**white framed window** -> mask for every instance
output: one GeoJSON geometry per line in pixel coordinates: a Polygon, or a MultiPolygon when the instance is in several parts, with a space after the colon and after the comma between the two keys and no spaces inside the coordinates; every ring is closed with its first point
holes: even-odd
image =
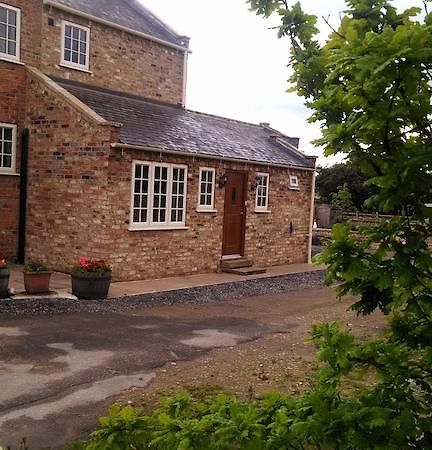
{"type": "Polygon", "coordinates": [[[17,133],[17,129],[16,125],[0,123],[0,173],[14,173],[16,169],[16,149],[17,133]]]}
{"type": "Polygon", "coordinates": [[[256,179],[256,193],[255,212],[266,212],[268,209],[268,202],[269,180],[269,174],[265,173],[258,173],[256,179]]]}
{"type": "Polygon", "coordinates": [[[214,211],[214,203],[215,181],[215,175],[216,177],[215,169],[211,168],[200,168],[199,173],[199,181],[198,204],[197,211],[205,212],[208,211],[214,211]]]}
{"type": "Polygon", "coordinates": [[[20,49],[21,27],[21,10],[17,8],[8,5],[4,3],[0,2],[0,58],[15,61],[20,61],[20,49]]]}
{"type": "Polygon", "coordinates": [[[297,176],[291,175],[289,177],[289,188],[295,190],[299,190],[299,181],[297,176]]]}
{"type": "Polygon", "coordinates": [[[187,166],[181,165],[139,161],[133,161],[132,168],[132,190],[131,205],[130,230],[158,229],[168,229],[185,228],[186,204],[187,178],[187,166]]]}
{"type": "Polygon", "coordinates": [[[62,20],[62,34],[61,57],[61,65],[75,69],[89,71],[90,32],[90,29],[86,27],[62,20]]]}

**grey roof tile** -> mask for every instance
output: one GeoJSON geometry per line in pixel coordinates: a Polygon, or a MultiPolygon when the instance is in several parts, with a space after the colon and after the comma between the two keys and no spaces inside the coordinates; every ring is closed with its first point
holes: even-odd
{"type": "Polygon", "coordinates": [[[315,167],[315,160],[293,150],[283,143],[287,142],[296,148],[298,144],[298,139],[285,136],[277,131],[256,125],[188,110],[183,108],[154,102],[144,98],[77,83],[72,81],[53,78],[59,84],[107,120],[123,124],[120,134],[120,142],[126,144],[144,146],[168,150],[186,152],[192,155],[197,153],[215,157],[232,158],[255,162],[311,168],[315,167]]]}
{"type": "Polygon", "coordinates": [[[188,40],[183,37],[176,34],[170,27],[165,24],[138,1],[140,0],[56,0],[56,2],[74,9],[114,23],[131,29],[135,31],[141,32],[163,40],[173,44],[188,48],[188,40]]]}

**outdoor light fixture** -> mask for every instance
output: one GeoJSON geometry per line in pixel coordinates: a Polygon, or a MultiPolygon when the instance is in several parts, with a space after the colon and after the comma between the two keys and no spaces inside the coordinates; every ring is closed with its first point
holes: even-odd
{"type": "Polygon", "coordinates": [[[224,174],[219,178],[218,183],[219,188],[223,188],[226,184],[228,180],[228,178],[226,174],[224,174]]]}
{"type": "Polygon", "coordinates": [[[256,176],[254,181],[252,182],[251,183],[251,191],[253,191],[257,189],[260,178],[259,176],[256,176]]]}

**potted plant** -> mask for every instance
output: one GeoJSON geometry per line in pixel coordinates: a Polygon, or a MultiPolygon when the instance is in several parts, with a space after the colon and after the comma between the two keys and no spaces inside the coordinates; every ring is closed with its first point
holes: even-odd
{"type": "Polygon", "coordinates": [[[97,259],[81,257],[79,261],[79,265],[72,270],[71,279],[72,277],[72,292],[77,298],[90,300],[95,299],[103,299],[107,298],[112,276],[112,268],[103,260],[97,260],[97,259]]]}
{"type": "Polygon", "coordinates": [[[8,289],[10,273],[7,263],[7,260],[4,258],[0,258],[0,298],[7,298],[9,295],[9,287],[8,289]]]}
{"type": "Polygon", "coordinates": [[[45,262],[38,260],[30,260],[24,267],[23,273],[24,275],[24,279],[25,289],[28,294],[37,294],[46,293],[50,291],[49,286],[52,272],[48,268],[45,262]]]}

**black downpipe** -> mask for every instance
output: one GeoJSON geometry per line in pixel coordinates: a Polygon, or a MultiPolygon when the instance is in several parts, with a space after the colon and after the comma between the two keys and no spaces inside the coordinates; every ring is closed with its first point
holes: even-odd
{"type": "Polygon", "coordinates": [[[26,229],[27,207],[28,172],[29,137],[29,129],[27,128],[23,130],[21,141],[21,153],[20,176],[20,194],[19,217],[18,253],[18,262],[22,265],[25,261],[26,229]]]}

